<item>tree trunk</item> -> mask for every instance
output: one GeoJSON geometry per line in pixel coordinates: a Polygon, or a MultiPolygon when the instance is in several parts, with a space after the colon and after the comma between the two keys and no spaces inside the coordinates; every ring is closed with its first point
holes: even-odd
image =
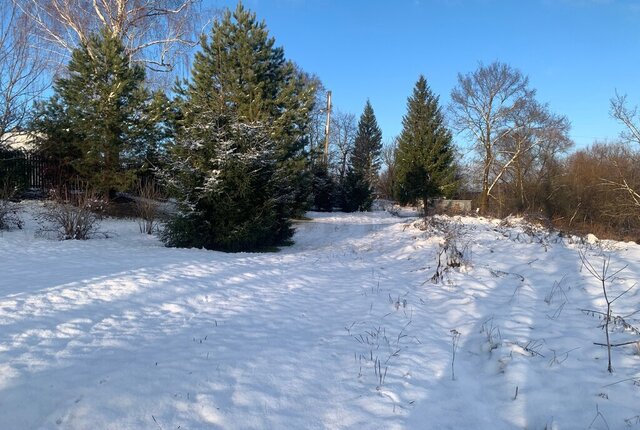
{"type": "MultiPolygon", "coordinates": [[[[485,215],[488,208],[488,201],[490,188],[489,179],[490,172],[492,163],[493,163],[491,133],[491,129],[488,125],[484,138],[485,140],[484,144],[485,154],[483,173],[483,187],[481,196],[480,201],[480,214],[485,215]]],[[[487,117],[487,124],[489,124],[489,120],[487,117]]]]}
{"type": "Polygon", "coordinates": [[[423,206],[424,216],[426,217],[428,213],[428,202],[429,196],[425,194],[423,197],[423,206]]]}
{"type": "MultiPolygon", "coordinates": [[[[484,166],[483,171],[482,192],[480,198],[480,214],[485,215],[488,207],[489,187],[489,177],[491,165],[490,161],[488,154],[484,166]]],[[[487,149],[487,154],[491,153],[487,149]]]]}

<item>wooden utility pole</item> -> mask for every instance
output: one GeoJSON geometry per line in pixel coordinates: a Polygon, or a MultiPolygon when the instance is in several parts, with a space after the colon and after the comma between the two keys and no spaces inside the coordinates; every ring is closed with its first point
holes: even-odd
{"type": "Polygon", "coordinates": [[[331,104],[331,95],[332,95],[331,91],[327,91],[327,108],[326,106],[327,115],[325,129],[325,138],[324,157],[324,161],[326,165],[328,162],[329,140],[330,126],[331,104]]]}

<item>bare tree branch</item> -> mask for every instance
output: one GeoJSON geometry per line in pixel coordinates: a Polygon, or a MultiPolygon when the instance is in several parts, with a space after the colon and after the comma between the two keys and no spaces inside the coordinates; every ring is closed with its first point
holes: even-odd
{"type": "MultiPolygon", "coordinates": [[[[496,178],[491,179],[491,173],[497,160],[496,151],[499,143],[519,128],[515,121],[518,112],[526,107],[533,99],[535,91],[528,89],[528,78],[508,65],[499,62],[495,62],[487,66],[481,64],[475,72],[465,75],[458,75],[458,86],[452,90],[450,110],[454,128],[461,132],[467,133],[473,142],[473,146],[483,160],[482,179],[482,188],[480,206],[481,211],[486,212],[491,191],[496,182],[496,178]]],[[[506,170],[503,165],[499,170],[498,179],[506,170]]]]}
{"type": "Polygon", "coordinates": [[[31,42],[23,20],[23,16],[20,9],[10,2],[0,2],[0,147],[5,146],[12,137],[11,133],[18,132],[24,127],[30,107],[46,88],[46,83],[41,79],[44,72],[44,62],[35,55],[31,48],[31,42]]]}
{"type": "Polygon", "coordinates": [[[347,113],[336,110],[332,117],[332,121],[330,141],[331,145],[330,158],[331,164],[340,183],[343,183],[346,176],[348,162],[353,150],[354,142],[357,129],[357,124],[355,115],[351,113],[347,113]]]}
{"type": "Polygon", "coordinates": [[[58,53],[56,58],[64,62],[75,48],[87,41],[90,35],[104,29],[121,38],[132,58],[144,64],[156,66],[152,69],[167,72],[173,71],[177,64],[184,59],[196,43],[201,30],[202,14],[200,8],[201,0],[12,0],[30,20],[32,29],[39,40],[41,48],[58,53]]]}
{"type": "Polygon", "coordinates": [[[627,103],[627,95],[621,95],[616,92],[615,97],[610,100],[610,112],[612,116],[619,121],[626,127],[625,131],[621,132],[621,138],[625,141],[632,143],[640,144],[640,127],[637,122],[640,120],[638,117],[637,106],[630,107],[627,103]]]}
{"type": "MultiPolygon", "coordinates": [[[[619,134],[623,140],[628,143],[634,143],[640,145],[640,120],[637,106],[630,107],[627,102],[627,95],[621,95],[616,91],[615,97],[610,100],[610,112],[612,116],[623,124],[627,128],[619,134]]],[[[629,179],[622,172],[621,168],[617,164],[618,171],[620,174],[620,179],[616,181],[612,181],[607,179],[603,179],[603,183],[613,187],[615,190],[622,191],[627,197],[636,210],[640,210],[640,194],[635,186],[629,185],[629,179]]]]}

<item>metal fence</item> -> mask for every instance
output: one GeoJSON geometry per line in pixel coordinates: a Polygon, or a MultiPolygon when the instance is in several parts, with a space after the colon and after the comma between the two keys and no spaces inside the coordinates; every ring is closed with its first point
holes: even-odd
{"type": "Polygon", "coordinates": [[[0,154],[0,186],[7,185],[11,187],[24,188],[37,188],[42,189],[46,187],[45,173],[47,170],[47,162],[43,157],[35,153],[20,151],[2,151],[0,154]]]}

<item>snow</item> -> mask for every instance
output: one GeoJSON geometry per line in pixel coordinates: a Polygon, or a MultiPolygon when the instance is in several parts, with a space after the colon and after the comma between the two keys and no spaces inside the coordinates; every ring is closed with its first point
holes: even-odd
{"type": "MultiPolygon", "coordinates": [[[[513,218],[504,222],[473,217],[441,218],[425,231],[413,219],[395,217],[386,212],[347,214],[308,213],[311,220],[296,223],[295,245],[271,254],[227,254],[202,250],[165,248],[157,239],[139,233],[136,220],[106,220],[100,228],[110,237],[85,241],[53,241],[35,236],[37,204],[28,204],[24,215],[25,229],[0,233],[0,428],[13,429],[256,429],[279,428],[331,429],[350,428],[377,429],[537,429],[609,428],[640,427],[640,355],[633,345],[613,348],[613,375],[606,371],[607,350],[593,342],[605,342],[600,320],[580,309],[605,310],[600,285],[581,265],[579,251],[598,267],[602,255],[610,256],[612,271],[625,267],[611,283],[612,291],[621,292],[634,285],[640,274],[640,245],[602,241],[594,245],[578,238],[557,236],[513,218]],[[458,246],[465,251],[462,266],[446,270],[437,284],[432,281],[442,243],[454,229],[458,246]],[[458,343],[452,372],[453,334],[459,333],[458,343]]],[[[640,294],[635,287],[612,305],[616,315],[628,315],[640,309],[640,294]]],[[[618,330],[612,335],[614,343],[638,339],[635,334],[618,330]]],[[[632,315],[626,321],[638,325],[632,315]]]]}

